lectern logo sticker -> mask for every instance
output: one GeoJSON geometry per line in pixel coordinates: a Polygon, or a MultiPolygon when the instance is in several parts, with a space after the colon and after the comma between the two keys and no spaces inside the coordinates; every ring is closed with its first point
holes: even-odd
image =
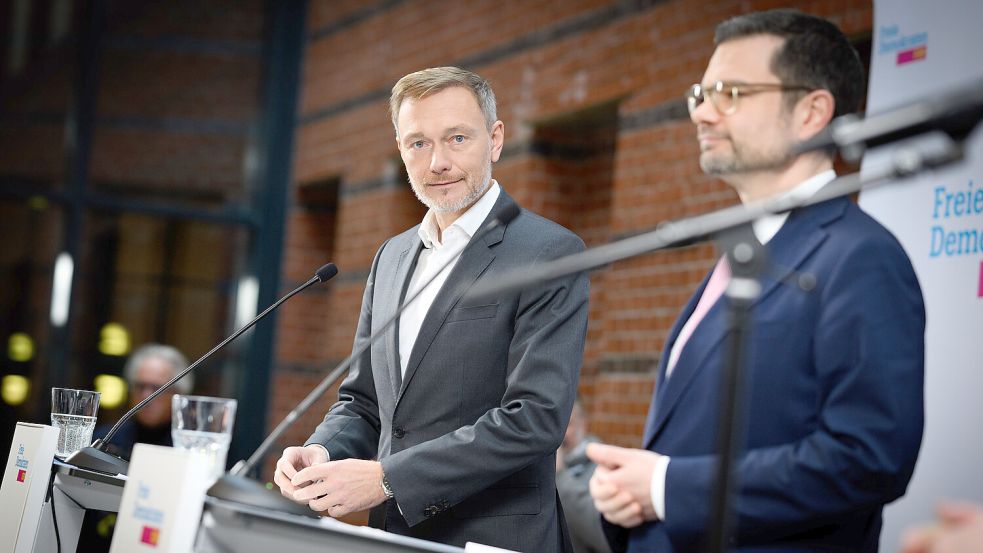
{"type": "Polygon", "coordinates": [[[134,503],[133,518],[143,523],[142,529],[140,533],[140,543],[155,547],[157,546],[160,538],[161,528],[164,524],[164,512],[158,508],[154,507],[151,498],[151,486],[141,481],[137,483],[137,498],[134,503]]]}
{"type": "Polygon", "coordinates": [[[14,464],[17,469],[16,481],[22,483],[26,482],[27,472],[29,465],[29,460],[25,455],[26,449],[23,444],[18,444],[18,448],[17,450],[14,464]]]}
{"type": "Polygon", "coordinates": [[[155,527],[147,526],[143,526],[141,536],[140,543],[147,544],[156,547],[158,543],[160,535],[160,529],[155,527]]]}

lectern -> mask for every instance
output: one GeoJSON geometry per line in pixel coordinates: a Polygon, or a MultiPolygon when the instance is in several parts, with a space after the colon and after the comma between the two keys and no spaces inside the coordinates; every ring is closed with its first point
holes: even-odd
{"type": "Polygon", "coordinates": [[[34,553],[59,553],[58,542],[60,538],[61,553],[76,551],[83,518],[86,510],[118,511],[125,482],[125,476],[115,476],[91,471],[66,464],[56,459],[53,464],[54,484],[51,497],[44,505],[37,539],[35,543],[34,553]],[[57,520],[57,535],[55,528],[54,520],[57,520]]]}
{"type": "Polygon", "coordinates": [[[316,519],[274,511],[257,509],[244,504],[208,497],[205,501],[204,511],[195,549],[196,553],[267,553],[281,551],[293,553],[394,553],[464,553],[465,549],[398,535],[372,528],[349,525],[329,518],[316,519]]]}

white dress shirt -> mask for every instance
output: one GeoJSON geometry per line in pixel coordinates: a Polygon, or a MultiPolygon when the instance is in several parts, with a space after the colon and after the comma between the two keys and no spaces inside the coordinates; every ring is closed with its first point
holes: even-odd
{"type": "MultiPolygon", "coordinates": [[[[664,520],[667,514],[665,508],[665,480],[670,460],[669,456],[659,456],[653,471],[650,487],[651,499],[658,520],[664,520]]],[[[786,213],[764,216],[752,222],[753,232],[761,244],[766,244],[779,232],[790,214],[786,213]]],[[[807,179],[780,197],[796,197],[802,199],[810,197],[835,178],[834,170],[828,170],[807,179]]],[[[678,358],[679,352],[675,352],[675,343],[669,353],[672,359],[678,358]]]]}
{"type": "MultiPolygon", "coordinates": [[[[500,194],[500,185],[493,179],[488,189],[479,200],[443,232],[442,240],[438,239],[439,232],[434,214],[430,211],[425,215],[419,229],[419,234],[424,246],[418,261],[405,297],[410,297],[421,284],[429,279],[433,272],[438,271],[448,260],[452,260],[427,288],[402,314],[399,321],[399,342],[401,374],[405,374],[406,366],[423,321],[437,294],[458,261],[457,255],[461,252],[486,218],[495,204],[500,194]]],[[[324,450],[329,461],[330,457],[326,447],[320,444],[313,444],[324,450]]]]}
{"type": "Polygon", "coordinates": [[[428,211],[421,224],[418,231],[424,247],[420,254],[405,297],[409,298],[425,283],[439,271],[435,278],[405,310],[399,320],[399,352],[401,375],[405,376],[407,365],[424,319],[437,295],[460,258],[460,254],[492,210],[500,194],[500,186],[494,179],[484,195],[442,233],[438,229],[435,213],[428,211]]]}

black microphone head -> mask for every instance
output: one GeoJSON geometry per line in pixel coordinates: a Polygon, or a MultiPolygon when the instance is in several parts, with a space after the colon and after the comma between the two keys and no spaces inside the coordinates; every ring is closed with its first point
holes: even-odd
{"type": "Polygon", "coordinates": [[[325,282],[329,280],[338,274],[338,270],[337,266],[333,263],[327,263],[321,267],[316,271],[315,275],[320,282],[325,282]]]}
{"type": "Polygon", "coordinates": [[[510,222],[517,217],[520,213],[520,209],[517,204],[512,203],[506,206],[504,210],[498,215],[496,219],[499,224],[504,226],[510,222]]]}

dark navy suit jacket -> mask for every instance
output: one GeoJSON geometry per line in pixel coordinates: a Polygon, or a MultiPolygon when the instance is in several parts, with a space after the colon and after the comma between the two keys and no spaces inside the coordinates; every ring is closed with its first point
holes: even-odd
{"type": "MultiPolygon", "coordinates": [[[[741,551],[877,551],[883,506],[904,494],[920,447],[923,423],[924,307],[920,288],[906,253],[891,234],[848,199],[837,199],[794,211],[766,249],[779,274],[764,278],[762,293],[752,309],[753,322],[746,365],[745,450],[736,461],[736,525],[733,544],[741,551]],[[818,283],[810,293],[777,281],[792,270],[814,274],[818,283]]],[[[716,459],[714,455],[721,371],[727,354],[725,297],[712,307],[686,344],[670,378],[666,379],[664,354],[644,436],[644,448],[671,456],[666,479],[666,519],[634,529],[627,537],[629,551],[698,551],[708,529],[716,459]]],[[[668,351],[704,290],[705,279],[672,328],[664,353],[668,351]]]]}

